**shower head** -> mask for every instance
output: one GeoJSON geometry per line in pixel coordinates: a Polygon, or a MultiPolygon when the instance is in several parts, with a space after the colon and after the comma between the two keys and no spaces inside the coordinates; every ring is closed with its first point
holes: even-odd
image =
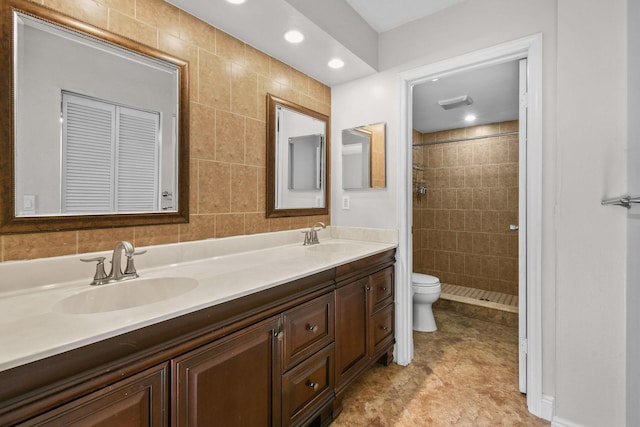
{"type": "Polygon", "coordinates": [[[457,108],[466,105],[470,105],[473,103],[473,99],[467,95],[460,96],[443,100],[439,100],[438,103],[443,109],[448,110],[457,108]]]}

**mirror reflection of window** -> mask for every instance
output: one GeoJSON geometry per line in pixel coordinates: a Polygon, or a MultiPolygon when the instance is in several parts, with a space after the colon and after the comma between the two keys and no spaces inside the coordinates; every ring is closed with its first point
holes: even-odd
{"type": "Polygon", "coordinates": [[[62,213],[68,214],[125,212],[129,213],[159,210],[159,183],[160,113],[131,108],[103,100],[86,97],[62,91],[62,213]]]}

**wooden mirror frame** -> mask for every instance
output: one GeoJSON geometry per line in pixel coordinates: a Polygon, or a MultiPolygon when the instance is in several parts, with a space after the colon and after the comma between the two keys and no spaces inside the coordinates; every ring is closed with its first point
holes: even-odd
{"type": "Polygon", "coordinates": [[[330,117],[323,114],[297,104],[269,94],[267,96],[267,143],[266,184],[266,218],[304,216],[328,215],[330,203],[330,117]],[[310,208],[276,208],[276,170],[277,148],[276,127],[277,123],[276,108],[279,105],[325,122],[325,169],[324,190],[325,206],[320,208],[308,207],[310,208]]]}
{"type": "Polygon", "coordinates": [[[161,51],[83,22],[53,10],[26,0],[3,0],[0,4],[0,77],[0,149],[0,218],[0,234],[9,234],[117,227],[183,223],[187,223],[189,219],[189,82],[188,63],[161,51]],[[178,168],[178,209],[174,212],[166,212],[126,214],[109,214],[19,217],[15,216],[15,162],[14,139],[15,135],[14,88],[14,41],[13,12],[19,12],[77,32],[100,41],[109,43],[133,52],[172,63],[179,69],[179,85],[178,108],[179,125],[177,162],[178,168]]]}

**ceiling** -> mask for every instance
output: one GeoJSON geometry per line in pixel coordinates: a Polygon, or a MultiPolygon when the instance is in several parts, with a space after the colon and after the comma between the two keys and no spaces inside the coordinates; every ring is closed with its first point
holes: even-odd
{"type": "Polygon", "coordinates": [[[346,0],[347,3],[367,21],[369,25],[379,33],[382,33],[407,23],[432,14],[461,2],[465,0],[360,0],[346,0]]]}
{"type": "MultiPolygon", "coordinates": [[[[233,5],[224,0],[164,0],[331,87],[374,74],[378,71],[378,38],[380,34],[460,3],[466,0],[248,0],[240,5],[233,5]],[[305,35],[304,42],[295,45],[284,41],[283,34],[290,29],[297,29],[305,35]],[[341,58],[346,65],[337,71],[326,66],[329,60],[336,57],[341,58]]],[[[512,66],[494,67],[454,75],[414,87],[414,127],[423,132],[469,126],[460,116],[465,111],[475,111],[480,124],[517,118],[517,69],[512,66]],[[473,104],[457,110],[443,111],[436,101],[465,94],[475,99],[473,104]]]]}
{"type": "Polygon", "coordinates": [[[510,62],[459,73],[443,77],[435,81],[429,81],[413,87],[413,128],[425,133],[518,119],[519,109],[519,76],[518,61],[510,62]],[[467,95],[473,99],[473,104],[445,111],[437,102],[457,97],[467,95]],[[465,122],[465,116],[469,114],[473,114],[478,118],[473,122],[465,122]]]}

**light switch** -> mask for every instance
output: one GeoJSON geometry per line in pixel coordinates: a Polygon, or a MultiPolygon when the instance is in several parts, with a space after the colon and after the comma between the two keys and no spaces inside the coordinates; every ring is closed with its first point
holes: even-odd
{"type": "Polygon", "coordinates": [[[343,196],[342,201],[342,209],[345,210],[349,210],[350,208],[350,200],[349,196],[343,196]]]}
{"type": "Polygon", "coordinates": [[[23,198],[23,210],[26,212],[34,212],[36,208],[36,196],[34,195],[24,195],[23,198]]]}

